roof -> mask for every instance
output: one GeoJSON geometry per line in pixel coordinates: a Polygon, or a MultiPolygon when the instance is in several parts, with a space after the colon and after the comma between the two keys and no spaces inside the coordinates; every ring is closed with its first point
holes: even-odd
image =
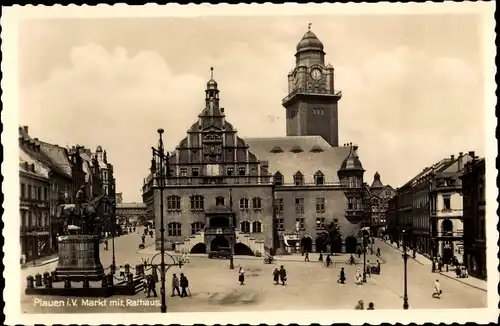
{"type": "Polygon", "coordinates": [[[314,175],[319,171],[324,175],[324,184],[333,183],[339,183],[339,179],[337,173],[343,161],[350,152],[350,147],[332,147],[320,136],[286,136],[288,137],[265,138],[244,138],[244,140],[249,146],[251,152],[261,161],[268,161],[270,173],[274,175],[277,171],[283,175],[283,184],[293,183],[293,177],[299,170],[304,178],[304,184],[315,183],[314,175]]]}
{"type": "Polygon", "coordinates": [[[380,189],[384,187],[384,186],[380,179],[380,175],[377,171],[374,176],[374,180],[370,188],[375,189],[380,189]]]}
{"type": "Polygon", "coordinates": [[[304,35],[300,42],[298,43],[296,48],[297,52],[305,50],[320,50],[322,51],[324,47],[322,43],[314,33],[310,30],[308,30],[304,35]]]}
{"type": "Polygon", "coordinates": [[[49,178],[50,168],[39,161],[30,156],[26,151],[21,148],[19,152],[19,171],[34,175],[43,178],[49,178]],[[26,165],[34,165],[34,172],[26,165]]]}
{"type": "Polygon", "coordinates": [[[70,176],[72,175],[71,166],[70,162],[68,158],[66,149],[62,147],[44,142],[43,141],[39,141],[41,149],[53,162],[56,165],[65,173],[70,176]]]}

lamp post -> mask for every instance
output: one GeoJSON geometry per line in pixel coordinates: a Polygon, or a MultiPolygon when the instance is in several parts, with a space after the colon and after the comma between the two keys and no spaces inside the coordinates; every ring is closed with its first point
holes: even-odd
{"type": "Polygon", "coordinates": [[[403,250],[404,270],[404,288],[403,305],[403,309],[407,310],[409,307],[408,303],[407,286],[407,265],[408,255],[406,251],[406,230],[402,230],[403,250]]]}
{"type": "MultiPolygon", "coordinates": [[[[154,179],[156,179],[156,186],[160,191],[160,238],[161,242],[160,246],[161,264],[160,262],[161,282],[161,287],[160,291],[161,301],[161,313],[166,313],[167,311],[165,287],[165,250],[164,243],[165,239],[164,216],[163,190],[166,188],[165,183],[165,178],[169,176],[169,153],[165,155],[162,137],[164,130],[160,128],[157,131],[159,135],[159,141],[158,148],[152,147],[152,151],[151,172],[154,179]],[[158,158],[159,164],[159,170],[157,175],[157,168],[156,163],[158,158]],[[166,169],[164,176],[164,165],[166,169]]],[[[153,187],[155,187],[155,183],[153,181],[153,187]]]]}
{"type": "Polygon", "coordinates": [[[362,231],[363,238],[362,242],[363,240],[363,283],[366,283],[366,256],[367,244],[368,234],[364,231],[362,231]]]}
{"type": "Polygon", "coordinates": [[[111,270],[112,274],[115,274],[116,270],[115,250],[115,243],[114,241],[116,229],[116,221],[113,221],[112,224],[112,228],[111,232],[112,236],[112,266],[111,270]]]}

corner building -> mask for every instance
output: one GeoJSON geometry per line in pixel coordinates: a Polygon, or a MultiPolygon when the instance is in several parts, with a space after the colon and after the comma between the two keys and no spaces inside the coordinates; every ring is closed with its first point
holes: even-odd
{"type": "MultiPolygon", "coordinates": [[[[323,45],[312,31],[308,30],[297,46],[296,67],[288,76],[289,94],[283,101],[287,118],[287,136],[272,138],[240,138],[232,124],[226,120],[224,109],[220,105],[220,92],[212,74],[205,91],[205,107],[170,156],[164,197],[166,248],[182,252],[207,252],[222,247],[231,247],[236,254],[255,254],[267,252],[325,251],[330,248],[316,241],[325,230],[328,223],[334,222],[339,226],[342,240],[331,248],[335,252],[356,252],[361,222],[365,217],[363,205],[363,168],[357,153],[357,146],[350,144],[338,147],[338,124],[337,105],[342,93],[333,89],[333,67],[324,65],[323,45]]],[[[154,212],[156,228],[160,226],[160,191],[156,188],[153,176],[149,174],[144,183],[142,196],[148,212],[154,212]]],[[[156,232],[157,248],[160,248],[160,233],[156,232]]]]}

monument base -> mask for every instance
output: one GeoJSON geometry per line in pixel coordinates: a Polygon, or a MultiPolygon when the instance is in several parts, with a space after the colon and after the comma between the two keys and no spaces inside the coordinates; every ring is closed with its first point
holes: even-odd
{"type": "Polygon", "coordinates": [[[57,279],[68,279],[72,281],[81,281],[85,279],[92,281],[97,281],[102,279],[105,275],[103,266],[100,261],[99,252],[100,237],[96,235],[66,235],[58,237],[59,259],[55,272],[57,279]]]}

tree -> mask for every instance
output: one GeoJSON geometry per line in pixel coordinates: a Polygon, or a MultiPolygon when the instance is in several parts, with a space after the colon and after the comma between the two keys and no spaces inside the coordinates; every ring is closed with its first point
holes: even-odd
{"type": "Polygon", "coordinates": [[[332,219],[325,227],[325,228],[318,237],[316,241],[316,245],[317,251],[321,251],[326,250],[327,245],[330,245],[330,253],[333,253],[335,251],[340,251],[339,243],[341,247],[342,240],[341,239],[340,229],[336,221],[332,219]]]}

